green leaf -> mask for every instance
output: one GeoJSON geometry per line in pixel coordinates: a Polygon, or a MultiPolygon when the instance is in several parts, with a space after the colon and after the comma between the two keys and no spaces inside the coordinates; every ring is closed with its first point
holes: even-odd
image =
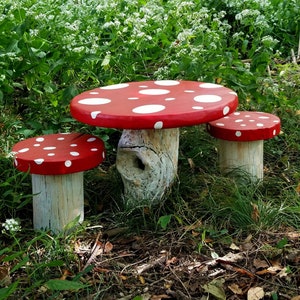
{"type": "Polygon", "coordinates": [[[276,248],[281,249],[283,249],[288,243],[288,239],[285,237],[279,241],[276,246],[276,248]]]}
{"type": "Polygon", "coordinates": [[[58,291],[63,291],[68,290],[77,291],[86,287],[87,286],[81,283],[82,282],[63,280],[57,279],[53,279],[48,281],[45,283],[45,286],[51,290],[58,291]]]}
{"type": "Polygon", "coordinates": [[[162,229],[166,229],[171,219],[172,215],[171,214],[169,215],[161,216],[158,221],[158,223],[161,227],[162,229]]]}
{"type": "Polygon", "coordinates": [[[221,280],[216,279],[207,284],[203,286],[203,289],[209,294],[213,295],[216,299],[221,300],[226,300],[226,295],[223,286],[224,280],[221,279],[221,280]]]}
{"type": "Polygon", "coordinates": [[[16,291],[17,287],[18,287],[19,281],[15,281],[17,282],[12,283],[9,287],[3,288],[0,289],[0,300],[2,300],[6,299],[12,294],[16,291]]]}
{"type": "Polygon", "coordinates": [[[11,269],[10,273],[12,273],[19,269],[25,265],[29,262],[29,257],[27,256],[25,256],[23,260],[21,260],[18,264],[14,266],[15,267],[11,269]]]}

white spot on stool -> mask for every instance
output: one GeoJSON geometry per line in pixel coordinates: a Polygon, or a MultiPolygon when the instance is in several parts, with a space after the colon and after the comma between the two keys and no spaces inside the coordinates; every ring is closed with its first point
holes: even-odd
{"type": "Polygon", "coordinates": [[[197,102],[208,103],[212,103],[221,101],[223,99],[219,96],[217,95],[201,95],[194,97],[194,100],[197,102]]]}
{"type": "Polygon", "coordinates": [[[159,121],[154,124],[154,129],[162,129],[163,127],[163,122],[161,121],[159,121]]]}
{"type": "Polygon", "coordinates": [[[241,131],[236,131],[235,134],[238,138],[239,137],[242,135],[241,131]]]}
{"type": "Polygon", "coordinates": [[[36,138],[36,141],[39,142],[43,142],[44,140],[44,138],[42,137],[36,138]]]}
{"type": "Polygon", "coordinates": [[[87,142],[93,142],[97,139],[94,137],[89,137],[91,138],[87,139],[87,142]]]}
{"type": "Polygon", "coordinates": [[[100,89],[108,90],[119,89],[128,87],[130,85],[127,83],[123,83],[119,84],[116,84],[103,87],[100,87],[100,89]]]}
{"type": "Polygon", "coordinates": [[[24,153],[30,150],[28,149],[30,148],[24,148],[18,151],[20,153],[24,153]]]}
{"type": "Polygon", "coordinates": [[[171,80],[158,80],[154,82],[154,84],[162,86],[174,86],[180,84],[180,82],[179,81],[171,80]]]}
{"type": "Polygon", "coordinates": [[[165,106],[161,105],[157,105],[153,104],[154,105],[145,105],[137,107],[132,110],[135,113],[142,114],[155,113],[161,111],[165,109],[165,106]]]}
{"type": "Polygon", "coordinates": [[[147,89],[139,91],[140,94],[147,95],[162,95],[170,93],[170,91],[169,90],[161,89],[147,89]]]}
{"type": "Polygon", "coordinates": [[[69,153],[71,154],[69,155],[74,156],[79,156],[79,153],[74,151],[73,151],[69,153]]]}
{"type": "Polygon", "coordinates": [[[101,111],[95,111],[91,112],[91,117],[92,119],[96,119],[97,115],[101,113],[101,111]]]}
{"type": "Polygon", "coordinates": [[[44,161],[44,159],[40,158],[39,159],[35,159],[34,161],[37,165],[41,165],[44,161]]]}
{"type": "Polygon", "coordinates": [[[227,115],[230,111],[230,108],[227,106],[225,106],[223,110],[223,115],[227,115]]]}
{"type": "Polygon", "coordinates": [[[111,102],[111,100],[110,99],[102,98],[87,98],[85,99],[79,100],[78,102],[79,104],[90,105],[101,105],[106,104],[111,102]]]}
{"type": "Polygon", "coordinates": [[[73,163],[69,160],[66,160],[68,161],[64,161],[66,162],[64,163],[66,167],[70,167],[72,164],[73,163]]]}

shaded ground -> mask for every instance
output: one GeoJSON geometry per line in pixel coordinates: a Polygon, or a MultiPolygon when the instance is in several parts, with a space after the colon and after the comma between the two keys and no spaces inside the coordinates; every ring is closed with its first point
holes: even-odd
{"type": "Polygon", "coordinates": [[[229,237],[225,237],[223,241],[216,242],[214,237],[200,235],[198,231],[199,224],[175,232],[171,232],[154,239],[152,235],[147,233],[136,236],[113,235],[123,230],[121,228],[108,231],[107,233],[96,232],[90,234],[90,240],[77,240],[75,251],[78,255],[82,270],[92,267],[92,270],[87,274],[86,279],[91,285],[98,285],[98,289],[106,290],[103,299],[155,299],[283,299],[300,299],[292,297],[300,296],[300,248],[299,233],[287,229],[277,233],[263,233],[233,241],[229,237]]]}

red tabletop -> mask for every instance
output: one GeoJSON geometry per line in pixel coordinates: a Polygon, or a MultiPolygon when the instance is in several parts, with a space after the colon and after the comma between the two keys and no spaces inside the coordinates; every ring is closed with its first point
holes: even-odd
{"type": "Polygon", "coordinates": [[[215,84],[191,81],[159,80],[157,81],[150,81],[123,83],[93,89],[82,93],[76,96],[71,102],[71,113],[74,118],[86,124],[102,127],[124,129],[153,129],[172,128],[196,125],[218,119],[235,111],[238,104],[238,98],[236,93],[228,88],[215,84]]]}

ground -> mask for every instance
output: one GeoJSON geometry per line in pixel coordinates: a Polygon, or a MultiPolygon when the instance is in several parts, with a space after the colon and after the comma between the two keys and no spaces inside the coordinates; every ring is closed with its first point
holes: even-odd
{"type": "Polygon", "coordinates": [[[153,238],[153,233],[147,232],[131,236],[126,236],[126,228],[115,228],[104,233],[100,230],[90,234],[89,239],[77,240],[75,251],[78,255],[82,270],[91,268],[86,279],[92,285],[98,284],[100,289],[106,290],[104,299],[215,299],[300,299],[300,270],[299,266],[300,256],[300,250],[299,233],[286,228],[279,232],[259,233],[254,236],[241,237],[237,240],[231,240],[227,237],[219,242],[214,242],[214,237],[199,235],[198,228],[200,224],[188,227],[153,238]]]}

